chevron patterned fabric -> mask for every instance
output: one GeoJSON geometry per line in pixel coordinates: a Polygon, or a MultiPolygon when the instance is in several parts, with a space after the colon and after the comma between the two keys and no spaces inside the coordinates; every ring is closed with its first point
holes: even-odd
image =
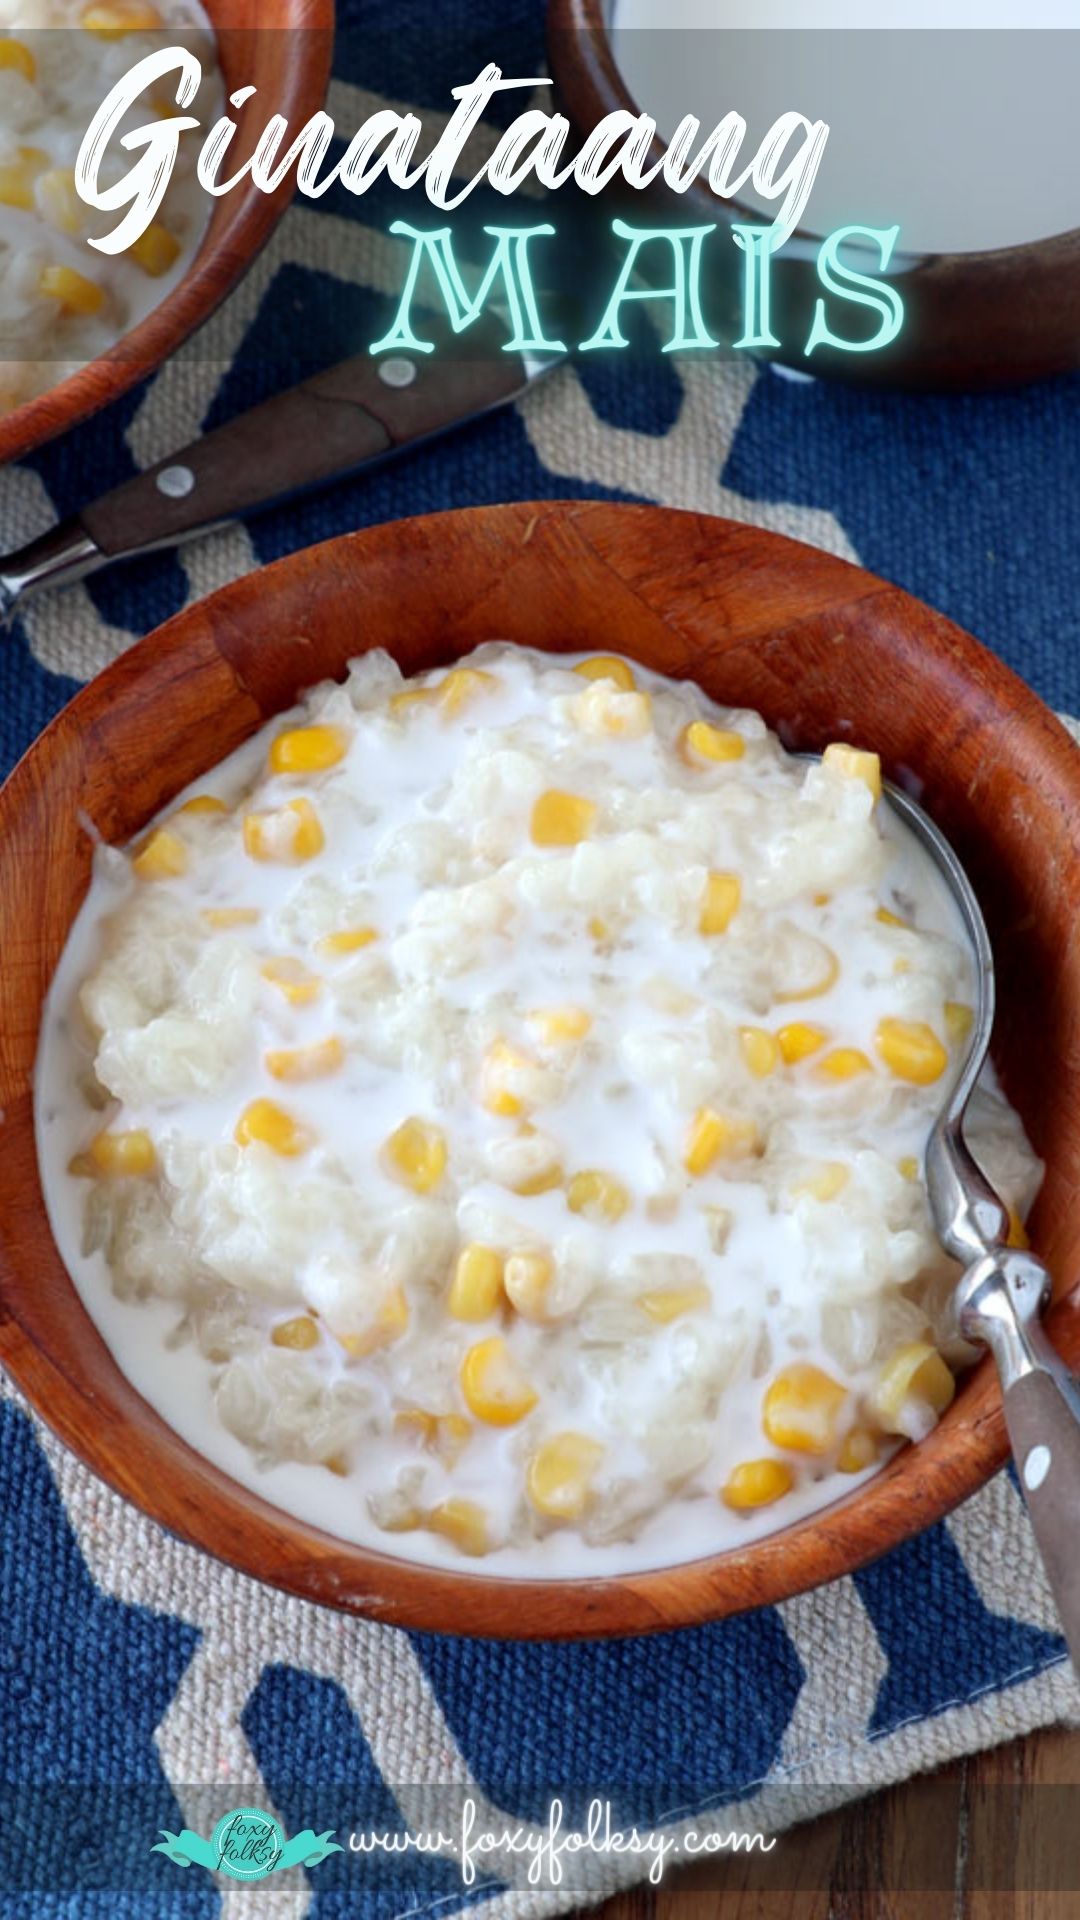
{"type": "MultiPolygon", "coordinates": [[[[415,1858],[381,1881],[344,1854],[255,1893],[148,1852],[159,1830],[198,1826],[200,1788],[234,1782],[292,1832],[365,1825],[407,1832],[433,1784],[468,1790],[494,1819],[541,1822],[553,1790],[608,1796],[619,1819],[648,1826],[779,1817],[792,1789],[803,1814],[1080,1710],[1022,1504],[1008,1473],[942,1523],[868,1570],[819,1592],[741,1619],[643,1641],[521,1646],[415,1635],[336,1615],[262,1587],[173,1540],[93,1479],[27,1412],[13,1387],[0,1385],[0,1913],[52,1920],[225,1917],[444,1914],[481,1901],[495,1917],[554,1913],[581,1903],[575,1892],[529,1890],[523,1865],[468,1891],[452,1864],[415,1858]],[[82,1835],[61,1869],[51,1858],[29,1882],[8,1834],[34,1792],[60,1807],[72,1786],[101,1788],[116,1837],[82,1835]]],[[[764,524],[887,574],[976,632],[1057,708],[1080,713],[1080,377],[980,398],[887,397],[806,382],[752,364],[626,355],[556,373],[514,406],[388,467],[204,540],[31,604],[0,652],[0,759],[7,766],[78,685],[136,638],[201,594],[280,554],[353,527],[452,506],[563,495],[662,502],[764,524]]],[[[329,363],[388,309],[388,287],[339,280],[343,220],[388,224],[385,205],[297,202],[254,270],[190,352],[101,417],[0,475],[0,526],[10,547],[251,401],[301,341],[329,363]]],[[[511,38],[508,70],[536,72],[543,56],[540,0],[394,0],[394,31],[365,38],[371,0],[347,0],[331,108],[349,129],[380,99],[446,109],[448,85],[469,78],[511,38]]],[[[647,1870],[640,1861],[609,1859],[591,1891],[611,1891],[647,1870]]]]}

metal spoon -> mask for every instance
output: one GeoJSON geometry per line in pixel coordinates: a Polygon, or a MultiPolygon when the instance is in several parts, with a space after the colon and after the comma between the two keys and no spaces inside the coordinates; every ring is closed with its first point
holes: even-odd
{"type": "Polygon", "coordinates": [[[973,952],[977,976],[975,1016],[962,1071],[930,1134],[925,1157],[927,1188],[936,1229],[945,1249],[966,1268],[953,1294],[957,1327],[965,1339],[989,1346],[999,1370],[1006,1423],[1021,1485],[1074,1665],[1080,1672],[1080,1563],[1076,1543],[1080,1524],[1080,1389],[1049,1341],[1040,1318],[1051,1296],[1051,1275],[1034,1253],[1007,1246],[1008,1212],[971,1156],[963,1132],[966,1110],[987,1056],[994,1016],[995,992],[993,957],[983,915],[966,874],[949,843],[921,807],[894,785],[886,783],[887,800],[934,860],[960,910],[973,952]]]}

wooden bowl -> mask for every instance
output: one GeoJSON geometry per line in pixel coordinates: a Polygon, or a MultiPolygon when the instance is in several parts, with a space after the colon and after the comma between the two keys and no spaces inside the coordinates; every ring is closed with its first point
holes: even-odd
{"type": "MultiPolygon", "coordinates": [[[[41,395],[0,416],[0,467],[18,458],[113,402],[173,354],[185,339],[208,318],[252,264],[296,191],[294,171],[272,195],[262,194],[248,181],[213,203],[213,212],[199,251],[179,284],[148,316],[109,351],[41,395]]],[[[234,160],[242,160],[271,110],[284,114],[296,130],[324,105],[333,45],[334,0],[203,0],[215,32],[226,92],[254,83],[266,112],[239,136],[234,160]]]]}
{"type": "MultiPolygon", "coordinates": [[[[784,346],[770,356],[816,375],[901,388],[975,389],[1009,385],[1080,367],[1080,227],[1035,241],[991,250],[910,255],[886,276],[904,298],[904,328],[894,344],[878,352],[851,353],[820,346],[809,365],[802,353],[820,288],[815,265],[820,238],[801,229],[775,261],[773,313],[784,313],[784,346]]],[[[548,0],[548,61],[562,108],[582,135],[609,112],[640,113],[614,61],[609,35],[613,0],[548,0]]],[[[647,223],[650,204],[658,223],[689,224],[696,220],[761,223],[762,214],[697,183],[677,199],[659,189],[627,192],[623,211],[633,224],[647,223]]],[[[660,158],[663,143],[654,142],[650,161],[660,158]]],[[[603,198],[607,209],[614,186],[603,198]]],[[[742,263],[732,247],[731,262],[742,263]]]]}
{"type": "MultiPolygon", "coordinates": [[[[674,1627],[777,1601],[856,1568],[937,1519],[987,1480],[1007,1451],[998,1390],[989,1360],[967,1376],[940,1428],[844,1501],[761,1542],[667,1570],[588,1582],[500,1581],[472,1571],[438,1571],[342,1543],[273,1508],[222,1474],[180,1441],[121,1375],[64,1272],[46,1221],[35,1156],[31,1085],[43,996],[90,876],[91,845],[81,822],[88,816],[108,841],[126,842],[155,812],[313,682],[341,672],[363,647],[387,646],[408,674],[447,662],[485,639],[504,637],[554,650],[621,650],[674,676],[695,676],[717,700],[758,708],[791,747],[817,748],[840,736],[878,746],[890,776],[914,790],[953,840],[982,898],[1001,973],[997,1065],[1048,1167],[1033,1236],[1063,1282],[1074,1278],[1080,1237],[1080,944],[1080,753],[1038,698],[969,636],[892,585],[814,549],[724,520],[648,507],[565,502],[481,508],[383,525],[301,552],[212,594],[120,657],[51,724],[0,791],[0,912],[6,932],[0,1001],[0,1357],[54,1430],[94,1471],[166,1527],[253,1575],[315,1600],[409,1627],[520,1637],[610,1635],[674,1627]]],[[[1071,1365],[1080,1362],[1080,1311],[1064,1296],[1051,1314],[1051,1332],[1071,1365]]]]}

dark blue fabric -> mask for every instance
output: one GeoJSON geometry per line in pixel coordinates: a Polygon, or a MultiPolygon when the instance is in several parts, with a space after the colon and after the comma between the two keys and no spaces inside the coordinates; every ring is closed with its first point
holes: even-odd
{"type": "Polygon", "coordinates": [[[650,1824],[677,1809],[735,1801],[761,1781],[776,1758],[803,1680],[801,1664],[775,1610],[766,1609],[752,1616],[643,1641],[518,1645],[416,1635],[416,1649],[474,1777],[499,1804],[523,1818],[542,1819],[556,1790],[579,1815],[601,1783],[621,1823],[650,1824]]]}
{"type": "Polygon", "coordinates": [[[923,598],[984,640],[1054,706],[1076,712],[1080,707],[1080,376],[1068,376],[1018,390],[972,396],[874,395],[835,385],[793,383],[776,375],[755,385],[724,473],[724,482],[751,500],[780,500],[833,510],[865,565],[923,598]]]}
{"type": "MultiPolygon", "coordinates": [[[[376,1834],[406,1834],[409,1827],[372,1756],[360,1726],[341,1687],[292,1667],[267,1667],[243,1715],[243,1727],[279,1815],[290,1832],[335,1830],[342,1842],[350,1830],[376,1834]]],[[[461,1875],[454,1862],[408,1854],[333,1855],[310,1872],[311,1882],[320,1894],[314,1910],[317,1920],[348,1920],[362,1900],[365,1920],[391,1920],[408,1908],[444,1902],[449,1909],[465,1905],[461,1875]]],[[[486,1899],[499,1885],[492,1880],[472,1889],[471,1900],[486,1899]]]]}
{"type": "Polygon", "coordinates": [[[872,1736],[889,1733],[912,1719],[930,1716],[952,1705],[966,1703],[1007,1680],[1018,1681],[1065,1657],[1064,1639],[991,1612],[982,1601],[947,1530],[939,1524],[853,1577],[889,1663],[868,1730],[872,1736]]]}

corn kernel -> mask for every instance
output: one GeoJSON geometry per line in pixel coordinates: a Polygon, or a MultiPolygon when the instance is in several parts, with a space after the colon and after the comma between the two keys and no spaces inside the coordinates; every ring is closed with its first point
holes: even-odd
{"type": "Polygon", "coordinates": [[[562,1185],[564,1177],[563,1167],[557,1160],[551,1159],[543,1166],[538,1166],[534,1171],[524,1172],[510,1183],[511,1190],[522,1197],[534,1197],[553,1190],[562,1185]]]}
{"type": "Polygon", "coordinates": [[[157,1166],[156,1154],[149,1135],[143,1128],[124,1131],[101,1131],[94,1138],[86,1152],[87,1170],[102,1175],[118,1177],[146,1177],[155,1173],[157,1166]]]}
{"type": "Polygon", "coordinates": [[[280,775],[298,775],[324,771],[340,763],[347,753],[349,743],[347,734],[339,727],[331,725],[312,725],[285,731],[275,739],[271,746],[269,757],[270,771],[280,775]]]}
{"type": "Polygon", "coordinates": [[[495,1141],[490,1144],[487,1157],[492,1177],[510,1191],[525,1195],[534,1195],[550,1191],[562,1185],[564,1177],[557,1144],[550,1136],[539,1131],[527,1122],[521,1124],[512,1138],[495,1141]]]}
{"type": "Polygon", "coordinates": [[[38,280],[38,288],[43,295],[57,301],[65,311],[84,316],[92,316],[100,311],[105,301],[105,293],[100,285],[67,265],[53,264],[43,267],[38,280]]]}
{"type": "Polygon", "coordinates": [[[859,779],[867,786],[875,802],[880,800],[882,792],[880,758],[876,753],[859,749],[845,743],[834,743],[826,747],[823,757],[823,764],[845,777],[859,779]]]}
{"type": "Polygon", "coordinates": [[[599,681],[592,684],[572,702],[571,712],[574,723],[587,735],[626,739],[641,739],[650,730],[652,722],[651,699],[648,693],[620,691],[607,682],[599,681]]]}
{"type": "Polygon", "coordinates": [[[235,1127],[234,1138],[242,1147],[256,1142],[266,1146],[273,1152],[284,1157],[297,1157],[306,1152],[313,1143],[313,1136],[308,1128],[299,1123],[280,1106],[266,1098],[257,1098],[245,1108],[235,1127]]]}
{"type": "Polygon", "coordinates": [[[388,709],[397,717],[405,715],[412,711],[417,705],[432,702],[434,698],[434,689],[429,687],[418,687],[408,686],[389,698],[388,709]]]}
{"type": "Polygon", "coordinates": [[[717,763],[728,763],[740,760],[745,755],[745,742],[741,735],[731,730],[719,728],[701,720],[690,723],[679,738],[679,750],[683,758],[692,765],[702,762],[717,763]]]}
{"type": "Polygon", "coordinates": [[[945,1002],[944,1015],[946,1031],[950,1044],[955,1047],[960,1047],[968,1041],[974,1022],[974,1011],[971,1006],[957,1002],[945,1002]]]}
{"type": "Polygon", "coordinates": [[[409,1117],[388,1138],[384,1149],[389,1172],[417,1193],[427,1193],[437,1187],[444,1173],[447,1161],[447,1148],[445,1136],[439,1127],[415,1117],[409,1117]]]}
{"type": "Polygon", "coordinates": [[[97,0],[97,3],[87,6],[81,17],[81,25],[87,31],[105,39],[118,38],[130,33],[153,30],[162,26],[162,20],[157,8],[146,0],[97,0]]]}
{"type": "Polygon", "coordinates": [[[322,957],[333,958],[359,951],[376,942],[379,936],[375,928],[365,926],[351,929],[345,929],[320,938],[315,945],[315,951],[322,957]]]}
{"type": "Polygon", "coordinates": [[[636,678],[629,664],[620,657],[600,655],[591,657],[575,665],[573,671],[588,680],[611,680],[623,691],[633,691],[636,687],[636,678]]]}
{"type": "Polygon", "coordinates": [[[501,683],[496,676],[486,671],[468,668],[460,668],[449,672],[434,690],[438,704],[446,716],[452,718],[482,695],[496,691],[501,683]]]}
{"type": "Polygon", "coordinates": [[[583,1215],[594,1223],[616,1223],[630,1207],[631,1199],[626,1187],[615,1177],[600,1170],[588,1169],[573,1175],[567,1190],[567,1204],[571,1212],[583,1215]]]}
{"type": "Polygon", "coordinates": [[[846,1081],[873,1071],[872,1064],[864,1052],[854,1047],[841,1047],[831,1050],[817,1065],[817,1072],[837,1081],[846,1081]]]}
{"type": "Polygon", "coordinates": [[[684,1167],[695,1178],[705,1173],[718,1158],[739,1159],[748,1157],[759,1149],[760,1137],[754,1121],[737,1115],[721,1114],[706,1106],[698,1111],[692,1124],[684,1152],[684,1167]]]}
{"type": "Polygon", "coordinates": [[[498,1116],[509,1117],[519,1116],[525,1109],[525,1099],[518,1089],[521,1075],[536,1066],[528,1057],[500,1039],[489,1050],[484,1061],[481,1076],[481,1100],[486,1110],[498,1116]]]}
{"type": "Polygon", "coordinates": [[[34,170],[24,161],[0,163],[0,204],[23,211],[33,211],[36,205],[34,190],[34,170]]]}
{"type": "Polygon", "coordinates": [[[418,1407],[401,1410],[395,1415],[394,1426],[396,1431],[414,1438],[427,1450],[437,1452],[448,1466],[455,1464],[473,1432],[470,1422],[461,1414],[436,1414],[418,1407]]]}
{"type": "Polygon", "coordinates": [[[739,908],[741,900],[741,883],[737,875],[712,870],[708,875],[699,920],[699,932],[708,936],[721,934],[726,930],[739,908]]]}
{"type": "Polygon", "coordinates": [[[706,1309],[711,1303],[712,1297],[708,1288],[702,1284],[694,1286],[669,1286],[650,1290],[637,1296],[636,1304],[650,1319],[659,1324],[667,1324],[688,1313],[706,1309]]]}
{"type": "Polygon", "coordinates": [[[829,1452],[835,1443],[839,1417],[847,1399],[846,1389],[821,1369],[807,1362],[795,1362],[778,1372],[768,1388],[763,1399],[762,1422],[765,1435],[773,1445],[791,1451],[819,1455],[829,1452]]]}
{"type": "Polygon", "coordinates": [[[162,278],[173,268],[180,256],[182,249],[180,240],[160,221],[152,221],[138,238],[127,250],[128,257],[150,278],[162,278]]]}
{"type": "Polygon", "coordinates": [[[503,1257],[496,1249],[477,1243],[470,1243],[461,1249],[456,1262],[447,1302],[447,1310],[456,1319],[467,1322],[478,1322],[488,1318],[496,1311],[503,1296],[503,1257]]]}
{"type": "MultiPolygon", "coordinates": [[[[39,174],[35,182],[34,197],[38,210],[51,228],[70,236],[78,235],[82,227],[84,210],[76,189],[74,171],[66,168],[49,168],[39,174]]],[[[0,66],[2,62],[3,43],[0,42],[0,66]]]]}
{"type": "Polygon", "coordinates": [[[251,908],[219,908],[203,910],[202,917],[206,925],[216,930],[225,930],[257,924],[260,918],[259,910],[251,908]]]}
{"type": "Polygon", "coordinates": [[[927,1023],[886,1018],[879,1021],[875,1034],[875,1045],[882,1060],[894,1076],[912,1084],[927,1085],[939,1079],[948,1064],[948,1053],[927,1023]]]}
{"type": "Polygon", "coordinates": [[[398,1494],[393,1493],[388,1496],[379,1495],[369,1502],[378,1526],[383,1531],[391,1533],[403,1533],[416,1530],[423,1525],[425,1516],[421,1510],[398,1494]]]}
{"type": "Polygon", "coordinates": [[[438,1417],[429,1411],[416,1407],[399,1411],[394,1415],[394,1431],[417,1439],[424,1447],[433,1444],[437,1433],[438,1417]]]}
{"type": "Polygon", "coordinates": [[[314,1320],[303,1314],[278,1324],[272,1329],[271,1340],[275,1346],[297,1351],[306,1351],[315,1347],[319,1340],[318,1328],[314,1320]]]}
{"type": "Polygon", "coordinates": [[[784,1462],[769,1457],[740,1463],[733,1470],[721,1491],[720,1497],[726,1505],[737,1511],[754,1510],[771,1504],[791,1491],[794,1484],[794,1476],[790,1467],[784,1462]]]}
{"type": "Polygon", "coordinates": [[[794,987],[773,990],[774,1002],[785,1004],[820,997],[829,992],[840,976],[840,962],[835,952],[824,943],[808,935],[803,943],[803,957],[807,975],[794,987]]]}
{"type": "Polygon", "coordinates": [[[143,881],[156,881],[179,877],[187,871],[189,862],[188,850],[183,840],[175,833],[166,828],[158,828],[150,834],[133,858],[132,867],[137,878],[143,881]]]}
{"type": "Polygon", "coordinates": [[[1030,1240],[1023,1222],[1016,1208],[1009,1206],[1008,1211],[1008,1223],[1007,1246],[1021,1250],[1027,1250],[1030,1246],[1030,1240]]]}
{"type": "Polygon", "coordinates": [[[326,1077],[339,1070],[345,1060],[345,1048],[338,1036],[331,1036],[323,1041],[305,1047],[267,1051],[265,1058],[265,1065],[268,1073],[277,1080],[300,1082],[326,1077]]]}
{"type": "Polygon", "coordinates": [[[826,1204],[838,1197],[850,1181],[850,1168],[840,1162],[826,1162],[816,1171],[798,1182],[791,1190],[795,1196],[806,1195],[826,1204]]]}
{"type": "Polygon", "coordinates": [[[558,1047],[576,1042],[585,1037],[592,1026],[592,1016],[583,1008],[571,1004],[544,1009],[535,1009],[527,1015],[528,1022],[545,1046],[558,1047]]]}
{"type": "Polygon", "coordinates": [[[243,818],[243,843],[246,853],[253,859],[264,862],[300,863],[316,856],[325,846],[325,836],[318,816],[310,800],[304,797],[287,802],[282,808],[248,813],[243,818]]]}
{"type": "Polygon", "coordinates": [[[912,1342],[897,1349],[883,1368],[870,1397],[871,1409],[885,1432],[906,1434],[909,1423],[904,1414],[912,1405],[938,1416],[946,1410],[955,1395],[955,1381],[945,1361],[932,1345],[926,1342],[912,1342]]]}
{"type": "Polygon", "coordinates": [[[209,794],[197,794],[185,801],[177,811],[182,815],[220,815],[227,814],[229,810],[225,802],[216,796],[209,794]]]}
{"type": "Polygon", "coordinates": [[[506,1261],[503,1282],[507,1297],[517,1313],[531,1321],[542,1323],[547,1319],[547,1302],[554,1273],[553,1262],[546,1254],[530,1251],[512,1254],[506,1261]]]}
{"type": "Polygon", "coordinates": [[[779,1040],[766,1030],[758,1027],[743,1027],[738,1031],[743,1058],[751,1073],[758,1077],[766,1077],[776,1069],[782,1057],[779,1040]]]}
{"type": "Polygon", "coordinates": [[[874,1463],[878,1456],[878,1443],[874,1435],[866,1427],[853,1427],[842,1441],[835,1464],[840,1472],[852,1474],[863,1471],[874,1463]]]}
{"type": "Polygon", "coordinates": [[[530,832],[534,844],[544,847],[562,847],[574,845],[589,837],[595,823],[598,810],[595,803],[582,796],[552,788],[543,793],[536,801],[531,815],[530,832]]]}
{"type": "Polygon", "coordinates": [[[911,1183],[918,1180],[920,1167],[918,1159],[914,1156],[902,1156],[897,1163],[898,1170],[903,1178],[911,1183]]]}
{"type": "Polygon", "coordinates": [[[371,1323],[361,1331],[353,1331],[338,1335],[339,1344],[354,1358],[366,1357],[397,1340],[407,1331],[410,1316],[407,1298],[400,1284],[395,1284],[388,1289],[371,1323]]]}
{"type": "Polygon", "coordinates": [[[610,929],[607,923],[597,916],[592,916],[587,923],[587,930],[591,939],[595,942],[601,944],[607,941],[610,936],[610,929]]]}
{"type": "Polygon", "coordinates": [[[262,976],[279,991],[291,1005],[310,1005],[322,992],[322,980],[308,970],[301,961],[290,956],[272,956],[263,963],[261,970],[262,976]]]}
{"type": "Polygon", "coordinates": [[[589,1436],[572,1430],[555,1434],[542,1444],[530,1459],[526,1474],[526,1494],[534,1509],[546,1518],[567,1521],[577,1520],[582,1516],[590,1500],[593,1477],[603,1455],[603,1446],[589,1436]]]}
{"type": "Polygon", "coordinates": [[[894,912],[882,905],[876,911],[875,917],[878,922],[889,927],[910,930],[909,924],[894,912]]]}
{"type": "Polygon", "coordinates": [[[827,1043],[828,1033],[820,1027],[808,1023],[794,1022],[782,1026],[777,1033],[777,1039],[782,1059],[788,1065],[795,1064],[819,1051],[827,1043]]]}
{"type": "Polygon", "coordinates": [[[468,1349],[461,1362],[460,1379],[465,1402],[475,1417],[490,1425],[507,1426],[518,1424],[535,1406],[539,1397],[525,1378],[502,1338],[494,1335],[468,1349]]]}
{"type": "Polygon", "coordinates": [[[7,70],[17,72],[31,84],[36,80],[37,64],[33,53],[27,45],[19,40],[8,38],[0,38],[0,71],[7,70]]]}
{"type": "Polygon", "coordinates": [[[431,1509],[426,1516],[427,1528],[456,1545],[461,1552],[471,1557],[481,1557],[489,1551],[490,1545],[487,1516],[484,1509],[475,1502],[459,1498],[451,1498],[431,1509]]]}

